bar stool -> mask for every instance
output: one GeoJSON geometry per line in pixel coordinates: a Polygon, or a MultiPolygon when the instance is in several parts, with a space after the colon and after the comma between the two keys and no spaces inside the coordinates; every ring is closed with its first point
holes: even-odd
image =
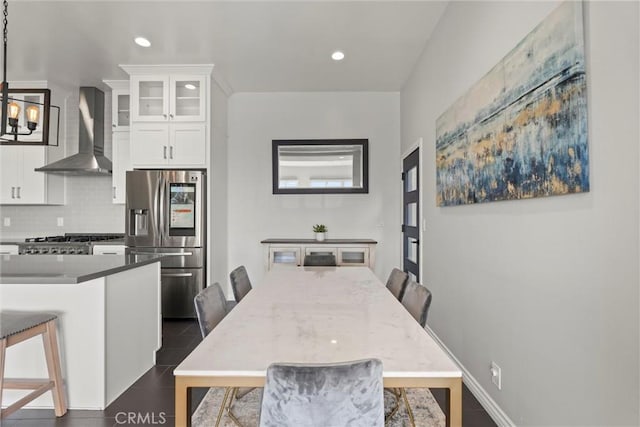
{"type": "Polygon", "coordinates": [[[32,392],[7,407],[3,411],[0,407],[0,419],[6,417],[49,390],[52,390],[55,411],[55,415],[59,417],[64,415],[67,411],[62,382],[60,364],[56,334],[56,315],[51,313],[31,312],[0,312],[0,403],[3,389],[10,389],[33,390],[32,392]],[[41,334],[42,334],[49,379],[4,378],[4,367],[6,348],[41,334]]]}

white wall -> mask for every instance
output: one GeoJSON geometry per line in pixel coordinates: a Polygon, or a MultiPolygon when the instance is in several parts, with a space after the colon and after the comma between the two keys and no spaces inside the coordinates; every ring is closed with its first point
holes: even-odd
{"type": "Polygon", "coordinates": [[[591,193],[446,208],[435,207],[435,124],[436,118],[488,71],[558,5],[554,2],[451,2],[401,94],[402,148],[406,148],[419,137],[424,137],[423,200],[427,228],[423,255],[425,283],[432,289],[434,297],[428,324],[509,417],[518,425],[639,425],[639,213],[639,130],[639,44],[638,3],[604,2],[585,3],[586,52],[588,88],[591,193]],[[490,383],[489,364],[493,359],[502,367],[503,384],[501,392],[490,383]]]}
{"type": "Polygon", "coordinates": [[[295,238],[313,238],[312,225],[323,222],[328,228],[328,238],[371,238],[379,241],[376,253],[376,274],[382,278],[399,262],[400,244],[400,192],[399,93],[320,93],[240,93],[232,95],[229,100],[228,197],[229,271],[239,265],[245,265],[253,283],[259,285],[264,273],[266,260],[260,241],[266,238],[290,237],[295,238]],[[316,139],[321,138],[369,138],[369,194],[331,195],[272,195],[271,143],[272,139],[316,139]]]}
{"type": "MultiPolygon", "coordinates": [[[[228,97],[215,80],[212,78],[211,105],[211,122],[212,126],[211,135],[212,146],[210,151],[211,155],[210,182],[209,194],[210,200],[209,224],[211,237],[208,249],[208,266],[210,279],[209,284],[218,282],[224,285],[228,280],[227,261],[227,246],[228,242],[227,233],[227,204],[228,200],[227,185],[227,126],[228,118],[227,111],[228,97]]],[[[228,292],[226,297],[232,301],[233,295],[228,292]]]]}

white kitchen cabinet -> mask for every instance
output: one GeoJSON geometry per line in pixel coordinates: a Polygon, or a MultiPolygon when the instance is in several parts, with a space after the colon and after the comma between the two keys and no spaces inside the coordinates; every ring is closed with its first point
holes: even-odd
{"type": "Polygon", "coordinates": [[[375,264],[375,249],[377,241],[369,239],[328,239],[322,242],[318,242],[312,239],[266,239],[260,242],[265,246],[267,254],[266,268],[270,270],[275,267],[282,266],[302,266],[304,262],[304,256],[316,254],[330,254],[336,256],[336,262],[338,267],[359,266],[365,266],[373,269],[375,264]]]}
{"type": "Polygon", "coordinates": [[[125,255],[125,249],[126,249],[125,245],[110,245],[104,244],[106,245],[94,245],[92,249],[92,255],[125,255]]]}
{"type": "Polygon", "coordinates": [[[167,125],[156,123],[134,123],[132,128],[131,161],[133,167],[154,167],[158,166],[181,167],[206,167],[207,152],[205,143],[206,139],[206,125],[202,123],[178,123],[167,125]]]}
{"type": "Polygon", "coordinates": [[[0,255],[18,255],[19,253],[19,248],[17,244],[1,244],[0,247],[0,255]]]}
{"type": "MultiPolygon", "coordinates": [[[[122,89],[116,89],[112,90],[112,130],[121,132],[125,131],[129,131],[130,123],[130,98],[129,87],[122,89]]],[[[128,86],[128,81],[124,81],[126,84],[128,86]]]]}
{"type": "Polygon", "coordinates": [[[186,75],[135,75],[131,77],[132,103],[132,121],[137,122],[178,122],[182,121],[186,122],[205,121],[207,93],[207,75],[186,75]]]}
{"type": "Polygon", "coordinates": [[[41,172],[35,172],[34,169],[41,167],[47,163],[47,147],[41,146],[34,147],[32,146],[17,145],[0,147],[0,204],[62,204],[64,197],[63,178],[59,176],[54,176],[41,172]]]}
{"type": "Polygon", "coordinates": [[[114,131],[112,135],[112,191],[113,203],[118,204],[124,204],[126,200],[126,171],[133,170],[130,152],[130,134],[126,131],[114,131]]]}
{"type": "Polygon", "coordinates": [[[208,109],[210,99],[209,83],[212,65],[147,66],[123,65],[123,69],[130,74],[131,108],[131,163],[133,168],[204,168],[208,166],[209,149],[209,126],[210,120],[208,109]]]}
{"type": "Polygon", "coordinates": [[[130,82],[127,80],[104,80],[104,82],[112,88],[111,96],[112,144],[112,202],[115,204],[124,204],[126,200],[126,170],[133,170],[130,151],[130,103],[130,82]]]}

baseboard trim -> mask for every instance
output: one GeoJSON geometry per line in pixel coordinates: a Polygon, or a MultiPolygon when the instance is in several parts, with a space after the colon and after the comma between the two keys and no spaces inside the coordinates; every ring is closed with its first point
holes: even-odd
{"type": "Polygon", "coordinates": [[[429,334],[438,344],[454,361],[460,368],[463,374],[463,382],[497,425],[507,427],[515,427],[515,424],[483,388],[480,384],[446,346],[428,325],[425,329],[429,334]]]}

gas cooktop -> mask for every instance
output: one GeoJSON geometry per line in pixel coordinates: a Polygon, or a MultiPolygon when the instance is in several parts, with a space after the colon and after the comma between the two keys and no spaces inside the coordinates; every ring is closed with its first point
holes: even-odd
{"type": "Polygon", "coordinates": [[[92,253],[91,243],[118,240],[122,240],[125,234],[115,233],[101,233],[97,234],[77,233],[65,233],[65,235],[39,237],[29,238],[25,239],[25,243],[19,243],[19,254],[27,254],[31,255],[46,254],[77,254],[88,255],[92,253]]]}
{"type": "Polygon", "coordinates": [[[52,242],[56,243],[63,242],[87,242],[102,241],[123,239],[125,234],[115,233],[85,234],[79,233],[65,233],[65,235],[50,236],[29,238],[24,239],[26,243],[34,242],[38,243],[43,242],[52,242]]]}

